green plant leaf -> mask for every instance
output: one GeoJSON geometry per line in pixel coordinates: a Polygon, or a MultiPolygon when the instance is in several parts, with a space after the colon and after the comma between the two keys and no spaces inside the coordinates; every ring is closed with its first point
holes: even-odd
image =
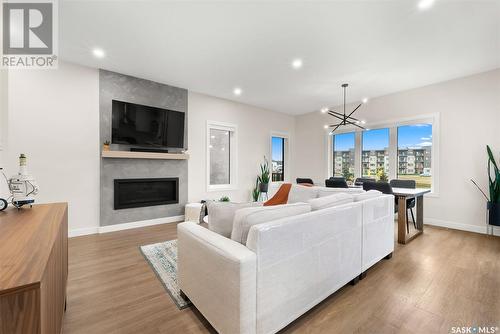
{"type": "Polygon", "coordinates": [[[493,202],[500,202],[500,172],[495,160],[493,153],[490,147],[487,144],[488,162],[488,179],[489,183],[490,201],[493,202]]]}

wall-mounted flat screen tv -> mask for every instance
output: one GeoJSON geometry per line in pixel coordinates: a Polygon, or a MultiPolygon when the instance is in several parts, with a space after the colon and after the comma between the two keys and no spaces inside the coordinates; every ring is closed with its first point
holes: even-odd
{"type": "Polygon", "coordinates": [[[154,107],[137,104],[115,100],[112,100],[112,144],[121,144],[134,146],[151,147],[184,148],[184,132],[185,114],[181,112],[154,107]]]}

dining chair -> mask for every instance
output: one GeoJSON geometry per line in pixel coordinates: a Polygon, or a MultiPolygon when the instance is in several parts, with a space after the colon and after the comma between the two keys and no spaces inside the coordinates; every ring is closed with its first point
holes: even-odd
{"type": "Polygon", "coordinates": [[[331,188],[348,188],[348,185],[345,178],[343,177],[330,177],[330,178],[325,180],[325,186],[331,188]]]}
{"type": "MultiPolygon", "coordinates": [[[[416,181],[414,180],[408,180],[394,179],[390,181],[390,183],[391,187],[396,188],[416,189],[416,181]]],[[[416,199],[414,198],[410,198],[412,199],[407,199],[407,209],[410,210],[411,215],[413,222],[414,227],[416,228],[416,223],[414,215],[413,208],[415,208],[416,203],[416,199]]],[[[407,215],[407,219],[408,221],[408,217],[407,215]]]]}
{"type": "Polygon", "coordinates": [[[355,181],[355,185],[358,186],[362,186],[364,182],[376,182],[376,179],[372,178],[356,178],[355,181]]]}
{"type": "Polygon", "coordinates": [[[309,184],[313,185],[314,183],[312,179],[310,178],[296,178],[296,183],[299,184],[309,184]]]}

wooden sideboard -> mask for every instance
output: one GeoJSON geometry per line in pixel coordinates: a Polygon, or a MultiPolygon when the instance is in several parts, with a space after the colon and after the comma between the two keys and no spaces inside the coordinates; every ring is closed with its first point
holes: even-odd
{"type": "Polygon", "coordinates": [[[66,202],[50,204],[36,205],[19,210],[12,208],[0,213],[0,334],[22,334],[26,333],[55,334],[61,333],[66,297],[66,287],[68,272],[68,233],[67,218],[68,211],[66,202]]]}

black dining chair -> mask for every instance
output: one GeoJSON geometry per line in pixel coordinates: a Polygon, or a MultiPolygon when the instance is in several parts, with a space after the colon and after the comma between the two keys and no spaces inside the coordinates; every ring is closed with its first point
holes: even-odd
{"type": "Polygon", "coordinates": [[[296,178],[296,183],[299,184],[309,184],[313,185],[314,183],[312,179],[308,178],[296,178]]]}
{"type": "Polygon", "coordinates": [[[376,179],[372,178],[356,178],[355,181],[355,185],[358,186],[362,186],[364,182],[376,182],[376,179]]]}
{"type": "Polygon", "coordinates": [[[343,177],[330,177],[330,178],[325,180],[325,186],[331,188],[348,188],[348,185],[345,178],[343,177]]]}
{"type": "MultiPolygon", "coordinates": [[[[396,188],[416,189],[416,181],[414,180],[406,180],[394,179],[390,181],[390,183],[391,187],[396,188]]],[[[407,199],[407,210],[410,210],[411,215],[413,222],[414,227],[416,228],[416,223],[414,215],[413,208],[415,208],[416,203],[416,199],[414,198],[410,198],[412,199],[407,199]]],[[[407,222],[408,220],[408,213],[407,215],[407,222]]]]}
{"type": "MultiPolygon", "coordinates": [[[[393,196],[393,190],[391,185],[387,182],[365,181],[363,184],[363,190],[367,191],[372,190],[376,190],[381,192],[385,194],[392,194],[393,196]]],[[[406,221],[407,233],[409,233],[408,213],[408,209],[407,208],[406,215],[406,221]]],[[[394,212],[397,213],[398,211],[398,202],[396,197],[395,202],[395,208],[394,212]]]]}

